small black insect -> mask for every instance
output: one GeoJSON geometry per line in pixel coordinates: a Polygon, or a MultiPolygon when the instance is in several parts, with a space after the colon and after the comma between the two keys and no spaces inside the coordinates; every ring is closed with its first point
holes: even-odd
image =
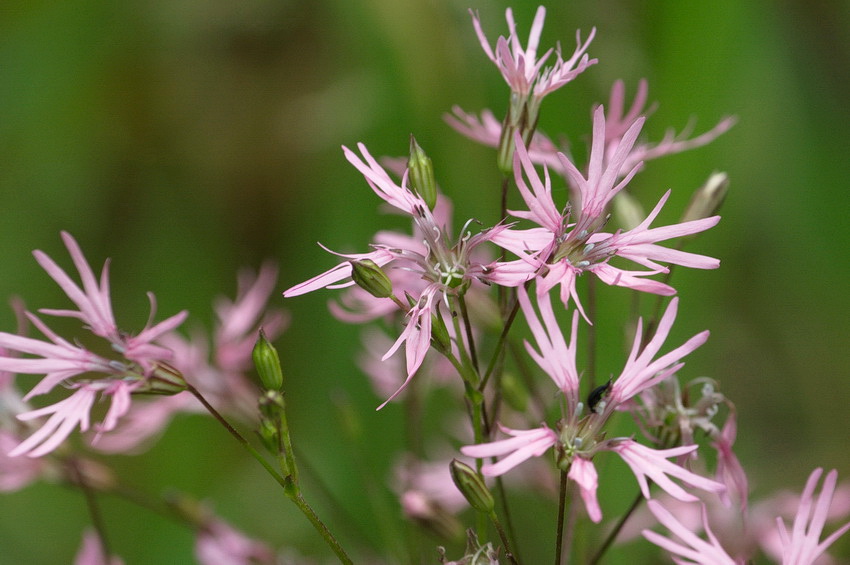
{"type": "MultiPolygon", "coordinates": [[[[591,412],[597,413],[597,407],[604,399],[610,391],[612,386],[612,381],[610,378],[608,382],[593,389],[589,394],[587,400],[587,406],[591,412]]],[[[599,405],[600,410],[604,408],[604,402],[601,407],[599,405]]]]}

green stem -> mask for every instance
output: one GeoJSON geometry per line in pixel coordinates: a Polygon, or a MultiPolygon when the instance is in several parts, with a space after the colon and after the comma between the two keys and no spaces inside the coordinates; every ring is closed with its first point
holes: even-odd
{"type": "Polygon", "coordinates": [[[478,359],[472,332],[472,327],[464,297],[460,294],[457,298],[462,318],[469,350],[469,354],[473,368],[474,368],[476,373],[479,373],[478,359]]]}
{"type": "MultiPolygon", "coordinates": [[[[346,565],[353,565],[352,561],[338,542],[315,512],[303,498],[299,487],[292,474],[286,477],[277,472],[267,460],[236,430],[229,423],[219,412],[212,407],[198,390],[187,384],[187,390],[196,397],[213,417],[222,424],[225,428],[263,467],[282,487],[287,497],[296,504],[336,555],[340,562],[346,565]]],[[[292,457],[291,446],[287,427],[286,437],[284,441],[284,450],[289,452],[288,462],[291,462],[294,468],[294,460],[292,457]]],[[[285,418],[281,417],[282,425],[285,425],[285,418]]],[[[289,470],[294,473],[294,469],[289,470]]]]}
{"type": "Polygon", "coordinates": [[[567,483],[567,471],[562,470],[560,473],[559,500],[556,537],[555,558],[555,565],[560,565],[562,557],[563,543],[564,521],[566,503],[567,483]]]}
{"type": "Polygon", "coordinates": [[[506,556],[512,565],[519,565],[516,557],[511,548],[509,541],[501,524],[495,512],[491,511],[489,514],[490,519],[494,525],[499,535],[505,550],[506,556]]]}
{"type": "Polygon", "coordinates": [[[504,345],[506,341],[511,327],[515,319],[519,309],[519,304],[518,300],[514,299],[514,303],[512,308],[504,325],[496,345],[495,351],[488,365],[487,369],[479,386],[479,391],[483,391],[486,385],[494,371],[503,352],[504,345]]]}
{"type": "Polygon", "coordinates": [[[643,494],[639,491],[636,497],[628,509],[620,519],[608,535],[603,543],[588,563],[588,565],[596,565],[615,540],[617,536],[627,521],[635,511],[644,499],[643,494]]]}

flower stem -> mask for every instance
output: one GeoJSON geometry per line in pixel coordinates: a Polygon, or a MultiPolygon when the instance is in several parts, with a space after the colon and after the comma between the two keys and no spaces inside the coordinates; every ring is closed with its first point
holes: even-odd
{"type": "Polygon", "coordinates": [[[506,557],[507,557],[511,564],[516,565],[520,565],[519,564],[512,550],[504,530],[495,512],[491,510],[489,516],[495,527],[499,535],[505,550],[506,557]]]}
{"type": "Polygon", "coordinates": [[[560,473],[559,496],[559,500],[557,524],[556,538],[555,557],[555,565],[561,565],[563,545],[564,521],[565,514],[567,487],[567,471],[562,470],[560,473]]]}
{"type": "MultiPolygon", "coordinates": [[[[195,396],[214,418],[220,422],[225,428],[263,467],[283,488],[285,494],[302,512],[336,555],[340,562],[346,565],[354,565],[351,559],[312,508],[303,498],[298,484],[295,479],[294,462],[291,451],[292,447],[287,432],[284,437],[284,450],[290,452],[286,462],[292,464],[291,474],[285,477],[278,473],[266,459],[216,410],[209,403],[197,389],[187,384],[189,392],[195,396]]],[[[281,417],[282,430],[285,425],[285,418],[281,417]]]]}
{"type": "Polygon", "coordinates": [[[588,565],[596,565],[600,561],[604,554],[610,547],[625,524],[644,499],[643,494],[639,492],[628,509],[623,515],[608,535],[603,543],[588,563],[588,565]]]}

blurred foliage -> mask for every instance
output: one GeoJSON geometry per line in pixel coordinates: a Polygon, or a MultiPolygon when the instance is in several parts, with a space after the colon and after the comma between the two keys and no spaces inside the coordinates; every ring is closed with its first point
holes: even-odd
{"type": "MultiPolygon", "coordinates": [[[[111,256],[116,313],[129,329],[143,326],[148,289],[157,293],[161,317],[189,307],[196,324],[210,323],[212,297],[234,291],[236,269],[273,257],[282,264],[281,290],[332,265],[335,260],[314,244],[318,240],[336,250],[363,249],[376,229],[397,221],[375,214],[377,200],[338,148],[364,141],[374,155],[403,155],[411,131],[433,159],[442,188],[454,199],[459,218],[496,219],[498,178],[492,150],[475,146],[449,129],[440,117],[456,103],[471,112],[490,106],[498,116],[507,108],[507,88],[476,42],[466,8],[478,9],[488,36],[506,33],[503,1],[328,0],[128,2],[81,0],[71,3],[6,0],[0,21],[0,255],[4,262],[0,296],[21,295],[31,307],[58,307],[67,300],[29,256],[33,248],[64,258],[58,231],[73,232],[94,265],[111,256]]],[[[720,225],[695,243],[693,249],[723,259],[719,272],[677,272],[673,278],[683,300],[673,342],[708,327],[713,337],[688,363],[686,376],[713,375],[739,407],[739,449],[757,497],[782,486],[799,491],[813,466],[836,468],[849,480],[850,328],[848,197],[850,130],[850,5],[840,1],[763,0],[698,2],[602,0],[553,3],[548,12],[542,45],[559,40],[570,50],[576,29],[599,28],[590,52],[601,63],[544,102],[541,128],[552,136],[566,131],[577,154],[585,151],[592,103],[606,101],[611,82],[622,77],[631,93],[642,76],[650,81],[650,99],[660,102],[646,129],[651,140],[694,119],[699,133],[730,113],[740,118],[737,127],[706,148],[650,163],[633,188],[646,204],[670,187],[669,220],[713,170],[727,170],[733,183],[720,225]]],[[[339,502],[316,494],[317,507],[334,522],[366,513],[375,491],[358,486],[365,476],[380,492],[403,442],[402,404],[374,412],[379,401],[351,360],[359,346],[359,328],[337,324],[324,307],[330,291],[274,303],[293,312],[292,326],[280,341],[295,441],[339,502]],[[358,421],[360,440],[353,440],[340,426],[340,402],[358,421]]],[[[233,441],[208,420],[183,416],[152,451],[142,456],[116,458],[122,476],[155,492],[173,485],[212,502],[219,513],[246,531],[281,545],[297,540],[305,554],[326,555],[318,539],[261,472],[242,458],[233,441]]],[[[81,496],[57,486],[38,485],[0,498],[0,564],[69,562],[87,518],[81,496]]],[[[128,564],[190,561],[191,534],[121,502],[107,501],[104,507],[114,544],[128,564]]],[[[339,527],[343,544],[386,544],[388,521],[339,527]]],[[[525,0],[511,3],[522,34],[527,34],[536,4],[525,0]]],[[[549,532],[522,542],[521,548],[548,560],[549,532]]],[[[540,514],[540,500],[517,501],[519,521],[540,514]]],[[[628,303],[610,291],[600,309],[611,316],[628,303]]],[[[631,498],[635,487],[629,482],[610,495],[612,507],[631,498]]],[[[434,542],[420,542],[424,562],[435,562],[434,542]]],[[[620,549],[610,562],[637,562],[620,549]]],[[[10,310],[0,314],[4,329],[14,327],[10,310]]],[[[621,335],[607,335],[619,352],[621,335]]]]}

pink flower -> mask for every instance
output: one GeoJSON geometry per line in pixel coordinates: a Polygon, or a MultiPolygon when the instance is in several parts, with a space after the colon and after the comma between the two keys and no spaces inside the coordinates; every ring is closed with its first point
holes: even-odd
{"type": "MultiPolygon", "coordinates": [[[[131,393],[145,391],[176,392],[185,388],[181,375],[173,373],[165,362],[172,357],[172,352],[155,341],[184,321],[187,313],[183,311],[153,326],[149,323],[143,331],[135,336],[119,330],[114,319],[109,295],[108,264],[103,268],[99,284],[75,240],[63,231],[62,237],[80,274],[82,287],[78,286],[54,261],[40,251],[34,251],[35,258],[80,310],[42,310],[44,314],[79,318],[94,335],[106,339],[120,358],[108,358],[91,352],[60,337],[37,317],[27,311],[26,316],[45,337],[46,341],[0,332],[0,371],[29,374],[45,374],[23,399],[49,392],[60,384],[75,392],[69,397],[50,406],[22,413],[17,418],[24,421],[50,415],[43,426],[9,453],[11,457],[24,454],[37,458],[57,448],[77,426],[84,432],[89,428],[89,412],[97,397],[110,399],[110,406],[103,420],[96,426],[97,436],[116,427],[119,419],[129,411],[131,393]],[[20,357],[20,353],[36,357],[20,357]]],[[[153,294],[149,294],[153,306],[153,294]]]]}
{"type": "Polygon", "coordinates": [[[748,496],[748,480],[742,465],[733,450],[733,446],[735,442],[737,429],[735,412],[733,410],[728,416],[721,431],[712,443],[712,447],[717,451],[717,461],[716,478],[727,486],[726,492],[720,494],[726,505],[733,503],[731,496],[736,499],[742,512],[746,513],[748,496]]]}
{"type": "Polygon", "coordinates": [[[821,491],[815,501],[814,493],[822,472],[822,468],[817,468],[811,474],[802,493],[799,506],[790,533],[781,517],[776,519],[777,530],[781,541],[783,565],[811,565],[833,543],[850,529],[850,522],[840,527],[823,541],[819,541],[829,512],[836,486],[837,473],[834,469],[828,473],[822,484],[821,491]]]}
{"type": "Polygon", "coordinates": [[[599,107],[594,115],[594,132],[588,171],[585,177],[563,154],[558,154],[573,189],[572,205],[563,209],[554,202],[548,170],[544,170],[544,181],[540,179],[521,141],[517,136],[515,179],[529,211],[509,211],[513,216],[531,221],[539,226],[526,230],[506,229],[492,235],[493,242],[520,257],[513,268],[539,278],[538,294],[546,293],[557,284],[561,286],[560,298],[566,306],[571,297],[581,309],[576,292],[576,278],[587,271],[607,284],[621,286],[662,295],[672,295],[676,291],[666,284],[644,278],[668,270],[661,262],[706,269],[719,267],[716,259],[659,246],[658,242],[693,234],[709,229],[719,221],[719,216],[657,228],[649,228],[669,196],[668,190],[645,220],[631,230],[608,233],[601,231],[607,219],[606,211],[612,198],[624,188],[639,168],[639,163],[624,173],[624,166],[644,121],[640,118],[626,131],[612,156],[606,160],[606,127],[603,107],[599,107]],[[610,265],[609,260],[615,256],[628,259],[648,269],[644,271],[629,271],[610,265]]]}
{"type": "Polygon", "coordinates": [[[590,60],[585,53],[595,34],[595,27],[583,45],[577,31],[577,46],[572,56],[567,61],[563,60],[559,46],[556,51],[556,59],[553,65],[543,70],[543,65],[552,53],[551,48],[538,59],[537,51],[546,11],[542,5],[537,11],[529,36],[526,49],[522,47],[516,29],[516,25],[510,7],[506,11],[506,17],[510,33],[509,37],[500,36],[496,43],[495,50],[491,49],[489,42],[484,34],[477,14],[470,10],[473,20],[473,24],[481,45],[486,55],[498,68],[513,92],[525,97],[532,93],[538,100],[571,81],[588,67],[596,63],[596,59],[590,60]]]}
{"type": "Polygon", "coordinates": [[[465,455],[479,459],[490,457],[506,456],[498,462],[484,464],[481,469],[482,473],[486,476],[498,476],[504,474],[516,466],[532,457],[539,457],[559,441],[558,434],[544,424],[542,427],[529,430],[516,430],[499,426],[504,433],[513,437],[508,439],[461,447],[460,451],[465,455]]]}
{"type": "Polygon", "coordinates": [[[484,476],[500,476],[531,457],[538,457],[554,446],[556,450],[556,459],[562,468],[569,468],[568,478],[576,482],[588,513],[593,521],[598,522],[602,516],[596,496],[598,483],[595,469],[591,460],[598,451],[612,451],[618,454],[629,466],[636,477],[645,497],[649,498],[650,494],[646,477],[650,478],[666,492],[675,498],[685,501],[697,501],[697,497],[688,493],[669,478],[674,477],[693,487],[716,493],[721,492],[725,487],[721,484],[696,474],[666,459],[693,451],[697,446],[687,446],[665,450],[655,450],[622,438],[595,442],[575,435],[573,430],[563,427],[556,431],[544,426],[529,430],[515,430],[500,426],[501,431],[513,437],[508,439],[461,447],[460,452],[470,457],[481,458],[505,456],[499,462],[483,464],[481,471],[484,476]],[[578,465],[574,471],[571,465],[578,465]]]}
{"type": "Polygon", "coordinates": [[[668,336],[676,316],[678,307],[678,298],[673,298],[667,307],[652,338],[645,345],[641,345],[643,320],[638,321],[634,342],[623,371],[612,385],[608,402],[611,408],[624,403],[643,391],[655,386],[669,377],[683,366],[681,359],[695,350],[706,342],[709,336],[708,329],[697,334],[678,347],[654,360],[668,336]]]}
{"type": "Polygon", "coordinates": [[[697,497],[687,492],[668,477],[672,476],[691,486],[708,492],[719,493],[724,491],[725,485],[698,475],[665,459],[691,452],[697,449],[697,445],[685,446],[662,450],[651,449],[631,440],[619,441],[611,450],[619,454],[622,459],[628,464],[637,479],[643,494],[646,498],[650,498],[649,487],[645,477],[648,477],[663,490],[678,500],[687,501],[698,501],[697,497]]]}
{"type": "MultiPolygon", "coordinates": [[[[173,352],[172,365],[220,411],[243,422],[255,422],[258,390],[246,373],[252,368],[251,354],[261,326],[269,339],[274,340],[281,332],[288,321],[282,311],[267,309],[267,304],[277,282],[277,270],[272,264],[264,264],[257,275],[246,269],[239,272],[237,295],[234,301],[221,295],[214,302],[216,323],[211,335],[197,328],[188,339],[174,331],[162,336],[159,342],[173,352]]],[[[184,392],[171,396],[159,397],[135,402],[123,419],[121,426],[101,436],[93,447],[101,451],[127,453],[140,451],[165,429],[175,414],[182,412],[206,412],[190,393],[184,392]]]]}
{"type": "Polygon", "coordinates": [[[704,342],[708,336],[707,332],[698,334],[674,350],[655,359],[669,332],[676,314],[677,300],[673,300],[662,318],[655,336],[641,349],[639,325],[632,351],[620,376],[607,386],[607,391],[585,405],[579,398],[580,375],[576,366],[577,311],[573,313],[572,330],[569,345],[564,338],[547,294],[537,296],[540,319],[536,313],[525,288],[519,288],[518,300],[537,344],[537,350],[526,342],[526,349],[538,365],[544,370],[563,393],[562,416],[554,430],[545,425],[531,430],[518,430],[499,427],[512,438],[460,448],[464,455],[478,458],[503,457],[499,462],[483,464],[482,473],[489,476],[502,475],[521,463],[554,447],[557,467],[568,471],[568,478],[576,482],[591,520],[598,521],[602,518],[596,495],[598,480],[592,460],[600,451],[614,451],[627,463],[639,482],[644,496],[649,497],[647,476],[673,497],[691,502],[697,498],[682,489],[671,477],[697,488],[716,493],[724,491],[724,485],[691,472],[666,459],[691,453],[698,448],[692,445],[665,450],[655,450],[641,445],[628,438],[606,439],[605,425],[615,410],[641,391],[653,386],[682,366],[681,359],[704,342]]]}
{"type": "Polygon", "coordinates": [[[40,477],[44,469],[43,460],[14,457],[7,454],[22,442],[17,436],[6,430],[0,430],[0,491],[9,492],[20,490],[40,477]]]}
{"type": "MultiPolygon", "coordinates": [[[[430,347],[433,320],[442,317],[441,304],[449,305],[450,297],[465,294],[473,283],[501,283],[510,273],[496,272],[492,264],[475,259],[474,249],[506,228],[501,226],[473,235],[464,228],[459,239],[452,240],[446,222],[447,213],[441,204],[432,212],[423,199],[407,187],[407,172],[403,175],[401,185],[397,184],[360,143],[361,158],[347,148],[343,148],[347,159],[363,174],[373,191],[389,204],[413,218],[415,237],[381,232],[373,252],[360,254],[337,254],[348,260],[370,259],[388,273],[397,302],[405,302],[404,294],[416,301],[406,312],[406,326],[399,337],[382,358],[387,359],[404,345],[407,377],[404,383],[387,401],[395,397],[408,383],[421,365],[430,347]]],[[[357,322],[394,311],[396,307],[390,299],[378,299],[356,291],[343,301],[346,308],[336,308],[336,314],[357,322]]],[[[284,297],[293,297],[322,288],[339,288],[351,286],[351,263],[347,260],[333,268],[285,291],[284,297]]]]}
{"type": "MultiPolygon", "coordinates": [[[[79,246],[72,236],[66,232],[61,232],[62,238],[80,275],[82,283],[82,289],[46,254],[38,250],[32,252],[38,262],[65,292],[72,301],[78,306],[79,310],[39,309],[44,314],[77,318],[84,322],[94,335],[108,339],[114,350],[120,353],[127,359],[138,363],[149,371],[152,361],[159,360],[168,361],[172,355],[170,351],[153,343],[158,337],[180,325],[188,315],[185,310],[153,326],[147,326],[135,337],[118,329],[112,312],[108,274],[109,260],[105,263],[98,283],[79,246]]],[[[151,304],[151,319],[155,311],[156,302],[152,293],[147,293],[151,304]]]]}
{"type": "MultiPolygon", "coordinates": [[[[814,493],[823,470],[818,468],[811,473],[799,501],[790,533],[781,517],[775,518],[775,536],[769,539],[778,539],[778,547],[760,541],[767,552],[784,565],[811,565],[826,557],[825,550],[840,537],[850,529],[850,523],[844,524],[824,540],[820,541],[825,523],[834,513],[832,508],[837,476],[836,470],[828,472],[816,500],[814,493]]],[[[650,501],[649,508],[659,521],[688,545],[684,545],[647,530],[642,531],[645,538],[675,555],[692,560],[685,562],[677,559],[677,563],[695,563],[701,565],[744,564],[745,558],[731,558],[709,526],[709,516],[706,505],[702,504],[702,526],[708,537],[708,542],[698,537],[693,531],[657,501],[650,501]]],[[[770,537],[761,532],[761,517],[749,528],[763,538],[770,537]]],[[[735,538],[726,541],[730,543],[739,542],[740,529],[734,532],[735,538]]],[[[754,513],[757,517],[763,512],[757,509],[754,513]]]]}
{"type": "MultiPolygon", "coordinates": [[[[691,128],[687,127],[679,135],[669,128],[661,141],[653,144],[641,142],[633,147],[623,166],[623,170],[628,170],[639,162],[677,153],[706,145],[730,129],[737,120],[732,117],[725,117],[711,130],[691,139],[687,139],[691,128]]],[[[644,109],[648,91],[647,81],[643,79],[639,82],[636,97],[628,111],[625,110],[625,88],[623,82],[619,80],[614,83],[611,91],[606,118],[606,141],[608,155],[615,152],[621,136],[636,120],[652,112],[654,108],[644,109]]]]}
{"type": "Polygon", "coordinates": [[[709,541],[705,541],[680,522],[657,501],[649,501],[648,506],[653,515],[676,536],[680,539],[682,543],[674,541],[650,530],[645,530],[641,533],[648,540],[676,556],[684,557],[690,561],[685,561],[674,557],[674,561],[679,564],[704,565],[744,565],[744,559],[734,559],[727,554],[707,524],[707,516],[703,508],[703,522],[709,541]]]}
{"type": "Polygon", "coordinates": [[[222,520],[214,519],[201,527],[196,538],[195,555],[199,563],[203,565],[273,565],[275,561],[275,554],[267,545],[248,537],[222,520]]]}

